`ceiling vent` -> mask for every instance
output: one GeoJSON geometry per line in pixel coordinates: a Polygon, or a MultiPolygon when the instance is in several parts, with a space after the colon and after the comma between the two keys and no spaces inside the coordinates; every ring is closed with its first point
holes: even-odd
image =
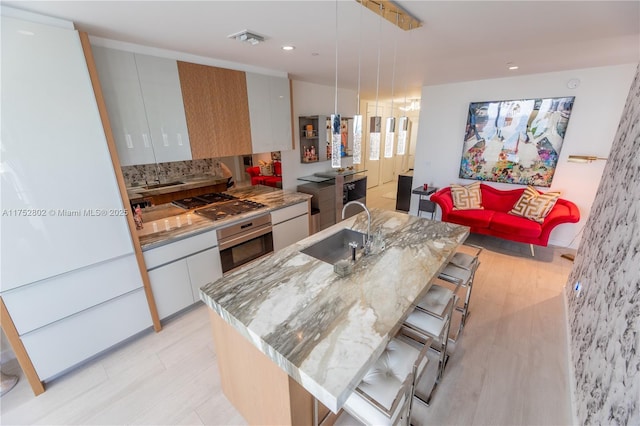
{"type": "Polygon", "coordinates": [[[265,38],[259,35],[252,33],[247,30],[242,31],[234,34],[229,35],[228,38],[233,39],[253,45],[257,45],[265,40],[265,38]]]}

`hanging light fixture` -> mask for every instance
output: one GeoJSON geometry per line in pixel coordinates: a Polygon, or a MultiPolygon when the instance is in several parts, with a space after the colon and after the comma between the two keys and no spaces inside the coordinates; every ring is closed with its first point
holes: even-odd
{"type": "Polygon", "coordinates": [[[338,0],[335,1],[335,23],[336,27],[335,36],[335,81],[334,112],[331,116],[331,132],[332,136],[331,145],[331,162],[332,168],[341,168],[341,118],[337,111],[338,111],[338,0]]]}
{"type": "MultiPolygon", "coordinates": [[[[393,148],[394,144],[395,134],[396,121],[394,115],[394,91],[395,75],[397,51],[397,35],[394,39],[394,55],[392,73],[391,96],[391,102],[390,117],[387,118],[386,125],[386,131],[384,155],[385,158],[393,158],[393,148]]],[[[400,14],[396,13],[396,26],[398,26],[399,20],[399,15],[400,14]]]]}
{"type": "MultiPolygon", "coordinates": [[[[369,160],[376,161],[380,159],[381,126],[382,117],[378,115],[378,102],[379,86],[380,72],[381,42],[381,30],[382,18],[380,17],[379,22],[379,41],[378,45],[377,68],[376,96],[375,111],[375,116],[370,118],[369,156],[369,160]]],[[[383,6],[381,2],[379,6],[380,10],[380,16],[383,15],[383,6]]]]}
{"type": "MultiPolygon", "coordinates": [[[[406,155],[406,146],[408,130],[408,125],[409,121],[407,116],[405,114],[399,118],[398,129],[398,141],[396,154],[399,156],[406,155]]],[[[407,93],[407,79],[405,75],[404,84],[404,100],[405,106],[407,99],[406,97],[407,93]]],[[[405,69],[405,74],[409,66],[409,60],[410,56],[407,54],[407,63],[405,69]]],[[[401,110],[406,111],[406,109],[400,107],[401,110]]],[[[411,29],[411,24],[410,22],[409,29],[411,29]]]]}
{"type": "Polygon", "coordinates": [[[360,96],[361,74],[361,61],[362,39],[362,8],[360,8],[359,25],[359,44],[358,67],[358,77],[357,100],[357,113],[354,117],[353,128],[353,164],[361,164],[362,125],[362,116],[360,113],[360,96]]]}

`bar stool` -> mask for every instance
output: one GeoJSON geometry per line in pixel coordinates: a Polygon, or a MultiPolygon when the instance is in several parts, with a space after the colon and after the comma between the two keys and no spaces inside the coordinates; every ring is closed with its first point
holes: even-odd
{"type": "Polygon", "coordinates": [[[454,306],[457,302],[457,297],[453,291],[437,284],[433,284],[425,296],[421,299],[412,313],[408,316],[403,325],[402,333],[418,342],[430,347],[439,353],[439,363],[435,382],[428,395],[422,396],[415,394],[417,398],[428,405],[435,391],[443,376],[449,356],[447,350],[449,330],[454,306]]]}
{"type": "Polygon", "coordinates": [[[457,295],[458,288],[466,288],[463,305],[461,307],[456,305],[456,310],[462,313],[462,315],[458,332],[455,337],[463,330],[469,315],[469,306],[472,288],[476,270],[480,264],[479,260],[479,256],[483,249],[482,247],[468,244],[464,246],[472,247],[475,251],[474,255],[462,252],[456,252],[450,261],[439,275],[438,278],[452,284],[456,287],[454,291],[457,295]]]}
{"type": "Polygon", "coordinates": [[[345,425],[354,424],[354,420],[369,425],[395,425],[401,423],[409,424],[411,407],[415,383],[419,380],[426,369],[427,361],[426,352],[428,345],[421,347],[400,334],[391,340],[381,355],[365,375],[361,382],[344,404],[343,411],[333,425],[345,425]]]}

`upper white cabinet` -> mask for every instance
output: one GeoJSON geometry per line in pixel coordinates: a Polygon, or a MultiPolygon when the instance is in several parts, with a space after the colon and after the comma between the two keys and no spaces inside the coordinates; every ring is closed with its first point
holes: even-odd
{"type": "Polygon", "coordinates": [[[191,152],[176,61],[97,46],[92,47],[112,127],[120,161],[122,166],[160,162],[191,160],[191,152]]]}
{"type": "Polygon", "coordinates": [[[291,110],[289,80],[286,78],[269,76],[247,72],[246,77],[251,131],[252,147],[253,153],[259,153],[292,149],[291,122],[291,110]]]}
{"type": "Polygon", "coordinates": [[[192,160],[183,101],[177,66],[177,61],[145,55],[135,54],[135,58],[148,122],[156,161],[160,163],[165,162],[192,160]]]}
{"type": "Polygon", "coordinates": [[[135,57],[133,53],[96,46],[92,46],[95,61],[108,112],[109,118],[116,143],[121,166],[127,166],[141,164],[155,164],[155,158],[139,80],[135,57]]]}

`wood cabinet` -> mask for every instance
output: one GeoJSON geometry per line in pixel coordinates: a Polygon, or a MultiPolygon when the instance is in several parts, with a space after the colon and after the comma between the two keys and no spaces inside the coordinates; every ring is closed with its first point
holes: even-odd
{"type": "Polygon", "coordinates": [[[276,210],[271,213],[273,233],[273,241],[274,251],[277,251],[301,240],[309,236],[309,200],[301,203],[286,207],[282,209],[276,210]]]}
{"type": "Polygon", "coordinates": [[[254,153],[260,153],[287,150],[291,150],[291,107],[289,81],[285,78],[252,73],[246,73],[247,91],[251,133],[252,149],[254,153]]]}
{"type": "Polygon", "coordinates": [[[164,319],[192,305],[200,300],[199,293],[200,287],[221,277],[222,271],[219,251],[217,245],[217,236],[215,230],[190,237],[146,251],[144,255],[159,316],[164,319]]]}
{"type": "Polygon", "coordinates": [[[336,223],[336,192],[334,182],[328,182],[316,183],[313,182],[299,185],[298,186],[296,191],[313,195],[311,202],[311,208],[319,210],[319,230],[323,230],[336,223]]]}
{"type": "Polygon", "coordinates": [[[252,153],[251,134],[246,77],[244,72],[178,61],[178,69],[193,159],[199,159],[248,154],[252,153]]]}
{"type": "Polygon", "coordinates": [[[93,52],[111,123],[120,161],[122,166],[187,160],[191,160],[191,152],[176,61],[97,46],[92,47],[93,52]]]}

